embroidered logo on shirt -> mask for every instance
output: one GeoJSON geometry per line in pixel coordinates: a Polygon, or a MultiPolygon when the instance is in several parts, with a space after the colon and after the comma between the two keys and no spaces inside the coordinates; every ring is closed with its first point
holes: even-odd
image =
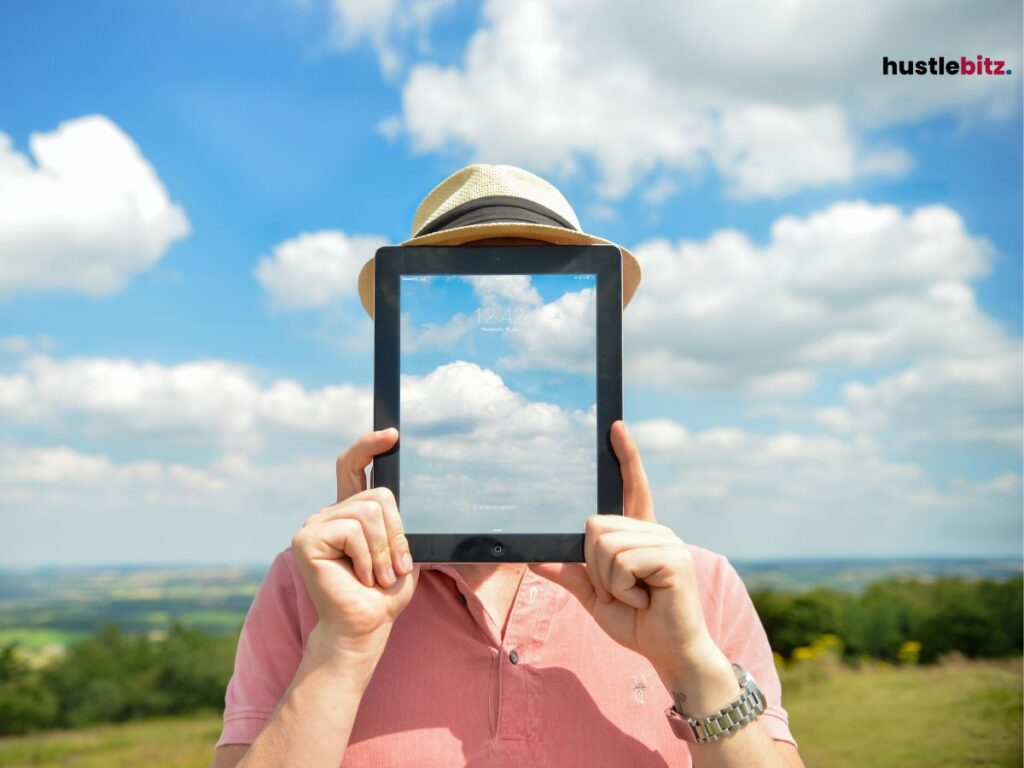
{"type": "Polygon", "coordinates": [[[632,676],[632,691],[634,699],[640,704],[645,704],[646,684],[645,676],[642,674],[632,676]]]}

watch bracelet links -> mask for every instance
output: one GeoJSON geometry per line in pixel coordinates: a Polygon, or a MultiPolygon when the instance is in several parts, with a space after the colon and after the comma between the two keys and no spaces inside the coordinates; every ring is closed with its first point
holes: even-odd
{"type": "Polygon", "coordinates": [[[764,711],[754,691],[744,686],[741,695],[729,705],[714,713],[699,719],[686,716],[679,712],[678,708],[674,708],[676,712],[686,719],[693,728],[699,743],[718,741],[753,721],[764,711]]]}

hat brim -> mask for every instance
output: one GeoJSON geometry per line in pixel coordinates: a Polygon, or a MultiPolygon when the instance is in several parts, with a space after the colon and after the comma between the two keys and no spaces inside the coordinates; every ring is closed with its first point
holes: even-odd
{"type": "MultiPolygon", "coordinates": [[[[406,246],[435,245],[458,245],[480,239],[503,237],[523,237],[559,245],[594,244],[616,245],[622,255],[623,309],[627,306],[640,283],[641,273],[639,262],[629,250],[611,241],[585,233],[554,226],[521,222],[488,222],[443,230],[404,241],[399,245],[406,246]]],[[[374,317],[374,261],[372,257],[361,268],[358,279],[358,291],[362,305],[370,317],[374,317]]]]}

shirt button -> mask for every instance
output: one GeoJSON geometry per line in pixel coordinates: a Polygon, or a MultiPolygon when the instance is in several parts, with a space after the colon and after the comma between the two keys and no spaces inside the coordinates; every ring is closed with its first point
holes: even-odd
{"type": "Polygon", "coordinates": [[[509,658],[512,664],[517,664],[519,660],[519,656],[516,650],[512,649],[509,654],[509,658]]]}

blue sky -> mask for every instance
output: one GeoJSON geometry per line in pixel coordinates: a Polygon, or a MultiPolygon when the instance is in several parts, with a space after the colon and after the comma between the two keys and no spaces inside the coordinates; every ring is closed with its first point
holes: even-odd
{"type": "Polygon", "coordinates": [[[626,413],[649,466],[660,516],[686,539],[738,557],[946,554],[1021,555],[1022,116],[1019,2],[974,6],[871,3],[810,18],[808,9],[751,3],[740,19],[706,4],[652,3],[635,12],[598,0],[583,14],[569,4],[408,0],[361,9],[355,2],[268,1],[255,3],[35,3],[8,6],[0,16],[0,188],[0,462],[0,562],[262,561],[286,544],[293,528],[330,499],[332,457],[369,425],[373,330],[354,293],[355,275],[375,247],[405,239],[418,202],[447,175],[471,161],[518,164],[556,183],[588,230],[634,250],[645,278],[624,317],[626,413]],[[881,54],[908,59],[981,54],[1007,60],[1008,78],[885,78],[880,73],[881,54]]]}

